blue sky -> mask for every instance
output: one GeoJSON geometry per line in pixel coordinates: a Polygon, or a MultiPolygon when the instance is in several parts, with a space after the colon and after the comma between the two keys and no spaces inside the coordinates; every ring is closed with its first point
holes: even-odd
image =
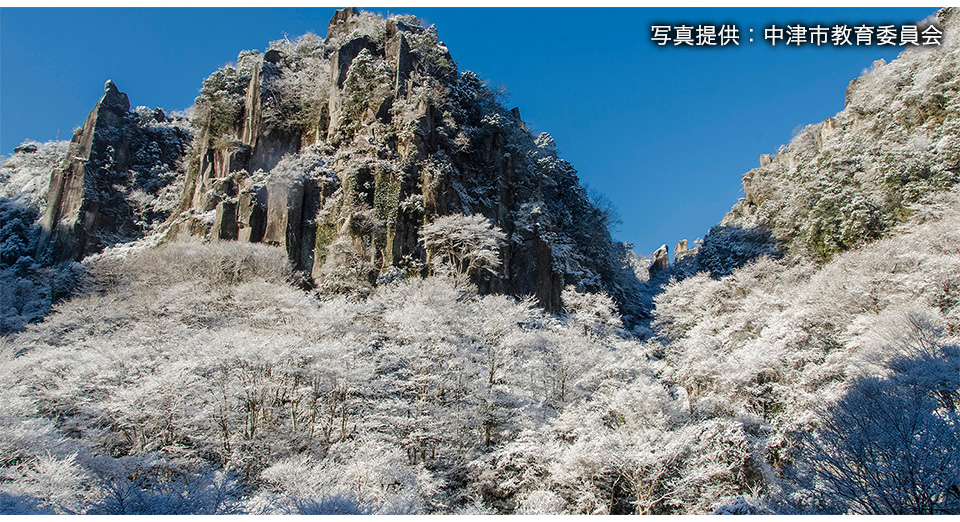
{"type": "MultiPolygon", "coordinates": [[[[578,169],[582,182],[609,197],[624,220],[614,237],[634,243],[638,252],[648,255],[661,244],[702,237],[741,196],[741,174],[757,166],[759,154],[773,153],[802,126],[822,120],[843,109],[845,86],[878,58],[892,60],[901,47],[772,47],[758,39],[752,44],[742,37],[740,47],[707,48],[659,47],[650,41],[651,24],[736,24],[746,36],[771,24],[904,24],[927,18],[936,8],[882,9],[714,9],[692,8],[662,9],[478,9],[473,8],[365,8],[378,13],[410,13],[435,26],[461,70],[471,70],[508,91],[507,107],[517,106],[534,132],[547,131],[556,139],[561,155],[578,169]]],[[[24,139],[68,139],[96,102],[108,77],[130,96],[131,104],[182,110],[192,104],[204,78],[246,49],[264,50],[270,41],[311,31],[323,36],[334,8],[298,9],[291,8],[29,9],[4,8],[0,10],[0,153],[7,154],[24,139]]]]}

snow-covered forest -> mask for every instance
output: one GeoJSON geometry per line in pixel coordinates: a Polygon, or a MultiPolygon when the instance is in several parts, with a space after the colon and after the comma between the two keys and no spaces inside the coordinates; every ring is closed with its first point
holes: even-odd
{"type": "Polygon", "coordinates": [[[957,13],[948,8],[938,13],[946,38],[941,49],[912,49],[852,81],[843,113],[806,129],[744,177],[745,195],[696,248],[667,266],[637,255],[608,235],[616,211],[587,195],[547,134],[536,136],[471,72],[459,72],[435,32],[413,19],[339,10],[327,37],[273,42],[266,53],[246,52],[206,80],[191,114],[170,116],[130,104],[112,83],[72,142],[25,143],[0,166],[0,514],[959,514],[960,510],[960,54],[957,13]],[[91,210],[104,201],[119,206],[114,213],[91,210]]]}

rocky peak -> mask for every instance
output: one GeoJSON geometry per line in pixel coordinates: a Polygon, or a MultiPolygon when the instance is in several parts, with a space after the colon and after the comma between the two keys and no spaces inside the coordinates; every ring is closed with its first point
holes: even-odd
{"type": "Polygon", "coordinates": [[[670,267],[668,246],[664,244],[655,251],[653,255],[652,261],[648,269],[649,277],[652,278],[661,271],[665,270],[670,267]]]}
{"type": "Polygon", "coordinates": [[[131,110],[128,97],[111,81],[71,142],[66,159],[52,171],[37,254],[51,262],[77,260],[110,246],[158,232],[162,241],[189,235],[207,240],[267,243],[285,249],[294,268],[324,291],[364,294],[380,281],[427,275],[429,258],[420,236],[424,226],[450,214],[481,215],[505,233],[498,272],[471,274],[480,291],[535,297],[546,309],[559,310],[562,290],[570,284],[582,291],[605,290],[626,303],[621,256],[608,234],[606,214],[591,203],[572,166],[560,158],[550,135],[532,136],[518,109],[507,110],[477,75],[460,71],[433,27],[425,28],[412,16],[384,18],[354,9],[336,11],[324,40],[312,35],[271,43],[266,53],[242,51],[235,65],[221,68],[204,81],[189,128],[182,117],[142,107],[131,110]]]}
{"type": "Polygon", "coordinates": [[[106,109],[124,114],[130,109],[130,105],[128,97],[125,93],[120,92],[115,83],[111,80],[106,80],[104,87],[104,92],[98,105],[99,108],[106,109]]]}
{"type": "Polygon", "coordinates": [[[89,254],[95,253],[123,238],[135,238],[142,234],[144,225],[159,218],[153,214],[159,204],[132,204],[129,199],[133,192],[146,188],[145,193],[155,195],[171,182],[172,178],[157,180],[153,177],[177,161],[184,152],[189,139],[188,131],[174,127],[157,129],[155,110],[151,122],[147,123],[130,111],[129,98],[109,79],[104,86],[104,93],[72,140],[63,164],[53,170],[48,191],[47,206],[41,219],[41,232],[38,254],[51,262],[78,260],[89,254]]]}
{"type": "Polygon", "coordinates": [[[484,215],[508,234],[501,272],[475,281],[485,291],[537,296],[543,306],[556,310],[565,284],[579,285],[586,290],[602,289],[610,277],[610,239],[601,214],[590,202],[570,165],[558,158],[549,136],[535,140],[519,116],[519,110],[506,111],[476,75],[458,72],[455,63],[433,28],[425,29],[412,17],[382,18],[351,8],[336,11],[322,45],[306,36],[294,42],[275,42],[266,54],[242,53],[236,69],[218,71],[207,81],[197,104],[197,134],[203,136],[188,169],[179,214],[170,219],[168,237],[184,234],[220,239],[265,242],[285,247],[294,265],[321,286],[358,289],[372,284],[383,274],[401,272],[414,276],[423,273],[426,256],[419,238],[419,229],[439,216],[456,213],[484,215]]]}
{"type": "Polygon", "coordinates": [[[675,263],[679,261],[689,254],[688,245],[688,241],[685,239],[679,241],[675,247],[674,254],[675,263]]]}
{"type": "Polygon", "coordinates": [[[327,35],[325,41],[328,42],[335,37],[349,34],[358,24],[361,12],[356,8],[352,7],[336,10],[328,25],[327,35]]]}

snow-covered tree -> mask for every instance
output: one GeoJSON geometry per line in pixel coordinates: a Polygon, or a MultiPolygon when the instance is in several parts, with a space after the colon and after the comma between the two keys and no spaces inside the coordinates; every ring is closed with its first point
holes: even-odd
{"type": "Polygon", "coordinates": [[[434,270],[440,272],[447,271],[463,276],[474,276],[486,272],[495,273],[501,264],[499,249],[505,238],[504,233],[481,215],[470,215],[455,214],[439,217],[421,229],[421,237],[434,270]]]}
{"type": "Polygon", "coordinates": [[[808,439],[803,456],[811,468],[814,482],[811,487],[825,497],[828,504],[847,512],[876,515],[960,514],[960,454],[956,450],[960,445],[960,420],[957,409],[960,404],[960,348],[953,346],[913,347],[913,356],[899,358],[891,362],[892,373],[885,377],[862,378],[830,409],[814,436],[808,439]]]}

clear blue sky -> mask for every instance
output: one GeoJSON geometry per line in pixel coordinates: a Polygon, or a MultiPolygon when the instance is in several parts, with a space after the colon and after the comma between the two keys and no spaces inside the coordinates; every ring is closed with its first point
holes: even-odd
{"type": "MultiPolygon", "coordinates": [[[[845,85],[878,58],[895,59],[900,47],[824,48],[772,47],[759,41],[719,49],[658,47],[649,40],[652,23],[731,23],[760,32],[767,24],[903,24],[923,19],[936,11],[933,7],[902,9],[518,9],[366,8],[378,13],[411,13],[436,26],[461,70],[471,70],[508,91],[507,108],[517,106],[534,132],[547,131],[556,139],[561,155],[578,169],[582,181],[611,198],[624,220],[614,237],[635,243],[638,253],[649,254],[661,244],[702,237],[741,196],[741,174],[758,165],[758,155],[775,152],[801,126],[823,120],[843,109],[845,85]]],[[[246,49],[265,49],[269,41],[312,31],[323,36],[334,9],[202,8],[120,9],[0,9],[0,153],[7,154],[24,139],[68,139],[96,102],[108,77],[130,96],[131,104],[182,110],[192,104],[204,78],[246,49]]]]}

